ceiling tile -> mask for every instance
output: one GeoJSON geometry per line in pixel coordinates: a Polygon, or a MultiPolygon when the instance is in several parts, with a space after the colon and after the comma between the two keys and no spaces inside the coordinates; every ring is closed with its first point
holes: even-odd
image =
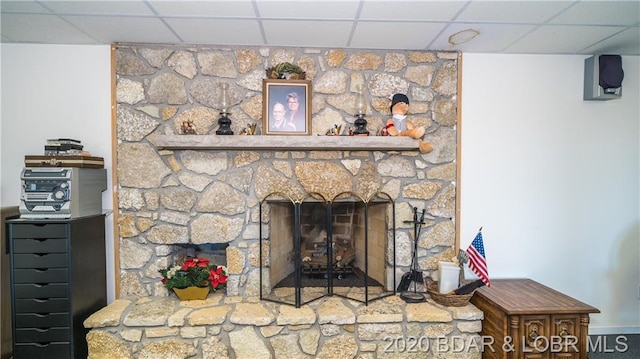
{"type": "Polygon", "coordinates": [[[499,52],[518,39],[535,29],[535,25],[497,24],[452,24],[432,43],[428,46],[431,48],[452,51],[458,49],[464,52],[499,52]],[[456,45],[450,43],[450,37],[458,33],[469,29],[477,31],[479,34],[474,38],[468,42],[456,45]]]}
{"type": "Polygon", "coordinates": [[[95,16],[65,16],[63,17],[97,40],[103,43],[124,42],[161,43],[176,43],[178,39],[160,20],[155,18],[133,17],[95,16]]]}
{"type": "Polygon", "coordinates": [[[34,43],[49,43],[56,44],[60,43],[73,44],[88,44],[95,43],[96,40],[69,24],[59,17],[54,15],[24,14],[2,14],[1,23],[1,30],[3,38],[17,39],[21,42],[34,43]],[[55,28],[55,32],[50,30],[55,28]]]}
{"type": "Polygon", "coordinates": [[[0,7],[3,13],[6,12],[17,12],[40,13],[48,13],[49,11],[45,8],[39,4],[33,1],[6,1],[2,0],[0,3],[0,7]]]}
{"type": "Polygon", "coordinates": [[[557,24],[578,24],[583,25],[596,24],[605,25],[609,24],[632,25],[637,25],[640,21],[640,1],[583,1],[579,2],[557,17],[553,19],[550,23],[557,24]]]}
{"type": "Polygon", "coordinates": [[[467,1],[364,1],[361,13],[359,19],[374,20],[403,20],[446,21],[452,20],[455,15],[463,8],[467,1]]]}
{"type": "Polygon", "coordinates": [[[330,19],[334,20],[343,19],[355,19],[360,0],[343,0],[341,1],[256,1],[256,4],[261,18],[279,19],[288,18],[313,19],[330,19]]]}
{"type": "Polygon", "coordinates": [[[614,54],[634,56],[640,56],[640,36],[640,27],[632,27],[634,28],[629,28],[581,51],[581,53],[590,54],[614,54]]]}
{"type": "Polygon", "coordinates": [[[71,15],[74,14],[87,14],[91,15],[100,14],[109,14],[113,15],[117,14],[126,15],[151,15],[154,13],[141,1],[41,1],[42,4],[56,13],[71,15]]]}
{"type": "Polygon", "coordinates": [[[456,19],[456,21],[475,21],[492,22],[515,23],[537,23],[546,21],[570,5],[570,2],[564,1],[473,1],[468,5],[456,19]]]}
{"type": "Polygon", "coordinates": [[[446,24],[432,23],[397,23],[375,22],[366,22],[360,21],[357,25],[351,42],[349,47],[362,48],[378,48],[420,50],[424,49],[444,27],[446,24]]]}
{"type": "Polygon", "coordinates": [[[537,29],[516,43],[506,48],[506,53],[542,53],[565,54],[577,53],[581,50],[591,45],[616,33],[620,29],[615,27],[605,27],[567,26],[547,25],[537,29]]]}
{"type": "Polygon", "coordinates": [[[280,20],[262,20],[267,42],[266,45],[277,46],[345,47],[352,27],[352,21],[302,21],[280,20]],[[311,27],[314,31],[308,31],[311,27]]]}
{"type": "Polygon", "coordinates": [[[165,16],[180,15],[194,17],[254,17],[256,16],[252,2],[247,0],[239,1],[191,1],[187,2],[183,1],[176,1],[152,0],[148,2],[160,15],[165,16]]]}
{"type": "Polygon", "coordinates": [[[167,43],[184,44],[259,45],[320,47],[437,50],[494,53],[582,54],[601,51],[640,56],[640,0],[521,0],[517,1],[499,0],[197,0],[30,0],[12,1],[0,0],[1,43],[26,42],[61,44],[107,44],[113,42],[167,43]],[[481,33],[469,42],[452,45],[448,39],[453,35],[470,27],[481,33]]]}
{"type": "Polygon", "coordinates": [[[168,18],[164,20],[176,33],[184,43],[191,44],[251,45],[261,45],[263,42],[257,20],[206,19],[188,19],[168,18]]]}

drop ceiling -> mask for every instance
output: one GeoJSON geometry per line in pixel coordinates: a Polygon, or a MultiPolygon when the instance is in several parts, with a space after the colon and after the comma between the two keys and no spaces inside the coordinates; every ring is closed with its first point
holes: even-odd
{"type": "Polygon", "coordinates": [[[238,0],[187,1],[143,0],[118,1],[1,1],[0,6],[1,43],[69,44],[88,45],[127,43],[197,44],[371,49],[443,50],[476,53],[548,54],[614,54],[640,56],[640,0],[622,1],[486,1],[482,0],[460,1],[340,0],[310,1],[238,0]]]}

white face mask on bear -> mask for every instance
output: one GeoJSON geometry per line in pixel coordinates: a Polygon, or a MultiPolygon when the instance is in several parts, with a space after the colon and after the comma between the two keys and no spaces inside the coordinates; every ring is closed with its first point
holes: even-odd
{"type": "Polygon", "coordinates": [[[402,131],[407,130],[407,125],[405,121],[407,115],[395,114],[393,116],[393,122],[395,127],[397,131],[402,131]]]}

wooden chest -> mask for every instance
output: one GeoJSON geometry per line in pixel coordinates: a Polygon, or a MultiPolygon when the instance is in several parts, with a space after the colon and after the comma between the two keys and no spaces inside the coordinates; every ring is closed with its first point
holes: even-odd
{"type": "Polygon", "coordinates": [[[599,310],[568,296],[529,279],[496,279],[491,281],[491,287],[483,287],[477,290],[470,301],[484,312],[481,334],[485,343],[494,342],[484,347],[483,358],[492,358],[513,359],[517,358],[536,359],[551,359],[556,358],[587,359],[587,341],[589,318],[589,313],[599,313],[599,310]]]}

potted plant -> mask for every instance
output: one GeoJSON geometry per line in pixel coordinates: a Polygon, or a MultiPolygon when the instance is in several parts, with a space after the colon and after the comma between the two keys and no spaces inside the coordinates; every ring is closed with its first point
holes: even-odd
{"type": "Polygon", "coordinates": [[[162,282],[166,288],[174,291],[180,300],[205,299],[210,291],[214,291],[226,284],[228,278],[225,267],[210,264],[208,259],[193,257],[186,259],[182,265],[175,265],[169,268],[159,270],[162,276],[162,282]]]}
{"type": "Polygon", "coordinates": [[[266,74],[269,79],[276,79],[299,80],[304,80],[306,77],[306,72],[300,67],[296,65],[292,64],[288,62],[283,62],[271,67],[266,69],[266,74]]]}

